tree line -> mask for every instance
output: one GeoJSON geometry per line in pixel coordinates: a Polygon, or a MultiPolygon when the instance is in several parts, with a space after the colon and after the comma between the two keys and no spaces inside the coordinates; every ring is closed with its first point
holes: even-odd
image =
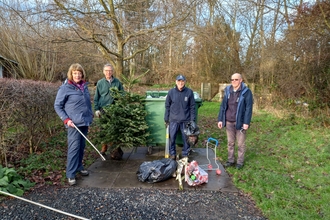
{"type": "Polygon", "coordinates": [[[30,0],[24,1],[0,0],[0,55],[19,63],[12,74],[15,78],[21,78],[51,81],[59,80],[71,63],[78,62],[84,66],[88,75],[88,80],[94,82],[101,77],[103,64],[110,63],[115,67],[116,76],[120,78],[133,79],[143,75],[141,83],[150,84],[168,84],[173,82],[174,76],[180,73],[186,75],[192,87],[198,87],[201,82],[227,83],[234,72],[242,73],[245,82],[257,85],[256,91],[262,93],[271,93],[277,97],[292,99],[303,99],[316,108],[329,108],[330,98],[330,43],[330,2],[326,0],[305,1],[301,0],[236,0],[232,1],[202,0],[126,0],[122,1],[106,0],[66,1],[54,0],[46,1],[30,0]]]}

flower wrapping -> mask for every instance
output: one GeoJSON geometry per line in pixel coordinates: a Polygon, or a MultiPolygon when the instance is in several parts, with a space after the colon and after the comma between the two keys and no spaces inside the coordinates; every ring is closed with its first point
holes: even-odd
{"type": "Polygon", "coordinates": [[[201,168],[199,166],[197,162],[197,161],[194,160],[187,165],[185,171],[185,181],[189,184],[187,185],[193,186],[200,185],[208,182],[208,173],[201,168]]]}

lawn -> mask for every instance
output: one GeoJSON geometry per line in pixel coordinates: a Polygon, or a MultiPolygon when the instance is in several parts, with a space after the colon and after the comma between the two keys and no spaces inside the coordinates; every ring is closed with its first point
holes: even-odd
{"type": "MultiPolygon", "coordinates": [[[[250,129],[248,131],[245,165],[241,171],[234,168],[228,168],[227,170],[237,188],[249,195],[255,200],[257,205],[268,219],[330,219],[330,162],[330,147],[329,142],[330,130],[320,126],[316,123],[314,119],[304,119],[296,117],[292,114],[285,118],[278,118],[269,113],[261,111],[255,110],[253,116],[250,129]]],[[[219,103],[213,102],[204,102],[202,107],[199,110],[199,126],[202,131],[200,137],[200,144],[204,144],[206,139],[210,137],[218,139],[220,144],[220,148],[218,156],[222,163],[226,162],[227,156],[225,129],[219,130],[216,125],[219,107],[219,103]]]]}

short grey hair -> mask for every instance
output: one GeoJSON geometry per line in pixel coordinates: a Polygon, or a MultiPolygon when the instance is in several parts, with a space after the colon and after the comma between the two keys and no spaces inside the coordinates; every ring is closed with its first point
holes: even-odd
{"type": "Polygon", "coordinates": [[[108,63],[104,65],[103,69],[106,67],[111,67],[112,70],[114,71],[114,70],[113,66],[109,63],[108,63]]]}

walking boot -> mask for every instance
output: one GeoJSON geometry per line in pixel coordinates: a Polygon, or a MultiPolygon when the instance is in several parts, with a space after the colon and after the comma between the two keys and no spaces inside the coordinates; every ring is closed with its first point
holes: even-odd
{"type": "Polygon", "coordinates": [[[105,144],[102,144],[101,154],[104,156],[106,156],[106,152],[108,148],[109,147],[105,144]]]}
{"type": "Polygon", "coordinates": [[[120,147],[118,147],[116,148],[110,152],[110,157],[115,160],[121,160],[124,153],[120,147]]]}

